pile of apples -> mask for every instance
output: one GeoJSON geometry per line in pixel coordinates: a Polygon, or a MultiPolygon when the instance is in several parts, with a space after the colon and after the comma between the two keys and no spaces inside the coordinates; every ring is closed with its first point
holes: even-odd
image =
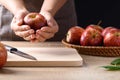
{"type": "Polygon", "coordinates": [[[66,37],[66,41],[69,43],[83,46],[109,46],[107,47],[112,46],[118,46],[116,47],[120,46],[120,30],[117,28],[109,26],[110,27],[102,28],[102,27],[98,25],[97,25],[92,24],[88,25],[85,29],[79,26],[75,26],[70,28],[67,33],[66,37]]]}

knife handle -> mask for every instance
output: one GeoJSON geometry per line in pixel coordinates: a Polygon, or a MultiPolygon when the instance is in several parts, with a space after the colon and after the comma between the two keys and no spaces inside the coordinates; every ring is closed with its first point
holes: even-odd
{"type": "Polygon", "coordinates": [[[5,47],[7,51],[11,52],[12,54],[13,51],[17,51],[17,48],[15,48],[11,46],[4,44],[5,47]]]}

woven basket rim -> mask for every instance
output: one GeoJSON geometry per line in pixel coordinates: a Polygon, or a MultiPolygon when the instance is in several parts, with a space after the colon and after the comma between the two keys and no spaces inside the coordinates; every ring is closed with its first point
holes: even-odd
{"type": "Polygon", "coordinates": [[[82,46],[68,43],[65,39],[62,39],[62,43],[67,47],[75,48],[78,52],[79,54],[83,54],[96,56],[100,56],[109,57],[113,57],[120,56],[120,47],[112,47],[98,46],[82,46]]]}
{"type": "Polygon", "coordinates": [[[120,49],[120,47],[116,46],[113,47],[113,46],[108,47],[104,46],[82,46],[74,44],[71,44],[66,41],[65,39],[66,38],[62,39],[62,43],[65,45],[78,48],[93,48],[106,49],[120,49]]]}

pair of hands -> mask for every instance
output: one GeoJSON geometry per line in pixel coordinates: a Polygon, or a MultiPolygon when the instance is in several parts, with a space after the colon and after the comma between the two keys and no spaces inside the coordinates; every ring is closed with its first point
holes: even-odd
{"type": "Polygon", "coordinates": [[[59,28],[57,23],[53,17],[49,12],[42,12],[39,14],[41,14],[46,18],[47,22],[47,25],[49,26],[43,26],[42,28],[35,31],[32,29],[31,29],[29,25],[24,25],[24,20],[23,22],[24,17],[30,12],[24,11],[26,12],[22,11],[19,11],[13,18],[12,22],[11,23],[11,28],[15,33],[16,35],[21,37],[26,40],[32,42],[42,42],[53,37],[54,37],[55,33],[59,31],[58,30],[59,28]]]}

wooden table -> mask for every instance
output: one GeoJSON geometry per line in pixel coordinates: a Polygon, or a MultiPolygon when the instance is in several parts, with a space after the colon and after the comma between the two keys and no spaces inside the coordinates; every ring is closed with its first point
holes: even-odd
{"type": "MultiPolygon", "coordinates": [[[[84,60],[84,65],[81,67],[5,67],[2,69],[0,69],[0,80],[120,80],[120,71],[107,71],[104,69],[100,67],[104,65],[109,65],[111,61],[115,59],[116,58],[118,57],[99,57],[95,56],[83,55],[81,53],[81,55],[84,60]]],[[[64,47],[61,42],[49,42],[37,43],[21,42],[9,42],[5,41],[2,43],[4,43],[18,47],[20,46],[24,46],[45,47],[51,46],[52,47],[64,47]]]]}

